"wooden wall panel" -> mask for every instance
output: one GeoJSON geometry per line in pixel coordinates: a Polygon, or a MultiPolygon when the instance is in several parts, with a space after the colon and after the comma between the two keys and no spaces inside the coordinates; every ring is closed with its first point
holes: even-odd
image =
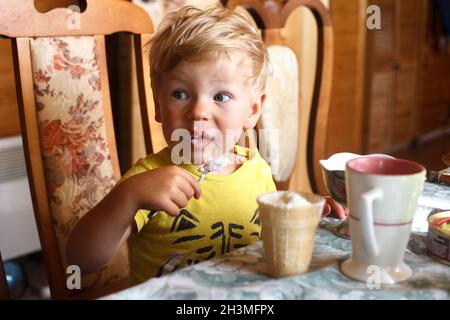
{"type": "Polygon", "coordinates": [[[362,104],[364,85],[365,43],[366,33],[365,24],[367,0],[350,1],[344,0],[333,0],[330,4],[330,8],[333,20],[334,35],[335,39],[332,93],[331,94],[329,126],[328,125],[327,152],[330,155],[334,153],[345,151],[359,153],[361,152],[362,138],[362,114],[363,102],[362,104]]]}
{"type": "Polygon", "coordinates": [[[432,22],[431,3],[426,1],[422,3],[422,11],[427,13],[422,20],[423,30],[422,29],[420,57],[421,65],[419,77],[420,77],[420,86],[417,91],[418,107],[415,120],[416,125],[415,130],[417,135],[427,134],[440,128],[450,128],[450,54],[437,52],[432,47],[432,37],[431,26],[432,22]]]}
{"type": "Polygon", "coordinates": [[[330,5],[333,21],[335,44],[334,69],[327,147],[328,154],[344,151],[363,153],[385,151],[408,144],[420,135],[428,133],[433,130],[449,126],[450,98],[450,56],[446,54],[438,54],[430,49],[425,37],[426,29],[426,18],[428,14],[427,1],[419,0],[371,0],[363,1],[331,0],[330,5]],[[381,8],[382,30],[367,30],[365,21],[368,16],[366,11],[368,4],[376,4],[381,8]],[[360,100],[360,91],[363,90],[364,97],[360,100]],[[424,53],[420,55],[422,46],[424,53]]]}
{"type": "Polygon", "coordinates": [[[368,111],[368,127],[369,129],[367,143],[367,152],[370,153],[385,149],[390,146],[390,140],[392,125],[392,120],[391,111],[393,104],[393,97],[394,75],[393,71],[389,69],[377,70],[372,74],[370,83],[371,87],[370,98],[370,107],[368,111]]]}
{"type": "Polygon", "coordinates": [[[423,26],[420,22],[421,13],[420,12],[422,0],[401,0],[396,1],[395,30],[395,53],[397,64],[396,68],[395,91],[395,95],[393,115],[391,146],[399,146],[407,144],[413,140],[415,133],[415,116],[417,109],[417,91],[420,68],[419,52],[421,40],[421,29],[423,26]]]}
{"type": "Polygon", "coordinates": [[[418,53],[419,33],[421,26],[419,23],[421,13],[420,12],[420,2],[423,0],[397,0],[396,3],[395,28],[396,34],[396,46],[397,58],[399,62],[403,63],[407,62],[416,63],[418,62],[418,53]]]}
{"type": "Polygon", "coordinates": [[[425,37],[427,25],[426,20],[429,15],[428,2],[420,0],[371,0],[369,4],[375,4],[381,6],[382,18],[382,29],[369,31],[367,39],[366,100],[365,152],[387,152],[392,149],[401,148],[406,146],[422,135],[434,130],[449,126],[450,93],[450,56],[446,54],[439,54],[431,50],[429,42],[425,37]]]}
{"type": "Polygon", "coordinates": [[[392,139],[391,144],[395,146],[407,143],[413,139],[414,129],[413,115],[416,105],[415,93],[417,80],[416,71],[416,67],[401,69],[396,73],[396,88],[393,120],[392,139]]]}
{"type": "Polygon", "coordinates": [[[367,3],[379,6],[381,11],[381,30],[367,30],[367,36],[366,57],[367,61],[366,66],[364,115],[364,138],[363,142],[364,148],[364,153],[373,153],[388,148],[391,144],[394,102],[395,80],[395,0],[372,0],[367,3]]]}
{"type": "Polygon", "coordinates": [[[419,134],[425,134],[437,129],[450,126],[449,120],[450,116],[450,56],[443,54],[439,54],[432,51],[428,48],[425,53],[425,58],[423,67],[422,84],[420,92],[420,104],[417,119],[417,130],[419,134]]]}
{"type": "Polygon", "coordinates": [[[370,47],[373,52],[374,62],[380,63],[384,63],[385,61],[392,62],[394,53],[395,39],[394,31],[395,25],[395,0],[373,0],[368,3],[373,4],[379,6],[381,11],[381,30],[373,30],[369,31],[369,35],[373,37],[373,46],[370,47]]]}

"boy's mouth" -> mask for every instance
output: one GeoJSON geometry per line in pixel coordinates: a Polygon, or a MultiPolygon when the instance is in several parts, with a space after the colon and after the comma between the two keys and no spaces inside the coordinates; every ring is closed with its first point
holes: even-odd
{"type": "Polygon", "coordinates": [[[212,136],[210,136],[204,132],[199,132],[201,133],[192,134],[191,137],[191,143],[194,148],[202,148],[208,145],[212,142],[214,142],[215,138],[212,136]]]}

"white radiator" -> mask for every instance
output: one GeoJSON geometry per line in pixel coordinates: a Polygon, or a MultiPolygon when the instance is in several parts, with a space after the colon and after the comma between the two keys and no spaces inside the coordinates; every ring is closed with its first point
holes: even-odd
{"type": "Polygon", "coordinates": [[[27,178],[25,160],[23,150],[22,140],[20,136],[13,136],[15,137],[0,138],[0,248],[4,261],[40,250],[40,244],[34,216],[31,197],[27,178]]]}

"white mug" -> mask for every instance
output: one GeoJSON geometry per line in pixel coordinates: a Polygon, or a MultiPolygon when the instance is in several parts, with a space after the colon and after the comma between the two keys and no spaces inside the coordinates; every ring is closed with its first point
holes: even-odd
{"type": "Polygon", "coordinates": [[[351,159],[346,165],[346,181],[347,199],[350,215],[350,231],[352,235],[352,257],[341,265],[342,272],[348,276],[357,280],[364,281],[378,277],[379,284],[391,284],[406,280],[412,275],[412,271],[403,261],[419,196],[422,190],[425,177],[425,169],[422,165],[406,160],[376,157],[351,159]]]}

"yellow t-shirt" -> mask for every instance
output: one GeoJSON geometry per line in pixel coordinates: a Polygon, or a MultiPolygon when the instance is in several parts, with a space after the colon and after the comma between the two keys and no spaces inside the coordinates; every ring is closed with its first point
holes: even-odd
{"type": "MultiPolygon", "coordinates": [[[[148,219],[149,210],[139,210],[134,217],[138,231],[129,238],[131,274],[133,282],[138,283],[155,276],[160,276],[176,269],[218,256],[233,250],[247,245],[259,240],[260,224],[258,215],[256,197],[263,193],[275,191],[276,187],[273,181],[269,165],[262,159],[257,151],[237,146],[233,150],[240,155],[245,156],[246,160],[235,172],[226,176],[220,176],[209,173],[200,184],[201,190],[201,195],[200,199],[191,198],[186,207],[182,209],[178,216],[172,217],[164,212],[159,212],[152,220],[148,219]]],[[[166,148],[158,153],[139,160],[124,176],[123,179],[142,172],[173,164],[170,158],[170,150],[166,148]]],[[[179,165],[198,179],[200,175],[196,167],[192,165],[183,164],[179,165]]]]}

